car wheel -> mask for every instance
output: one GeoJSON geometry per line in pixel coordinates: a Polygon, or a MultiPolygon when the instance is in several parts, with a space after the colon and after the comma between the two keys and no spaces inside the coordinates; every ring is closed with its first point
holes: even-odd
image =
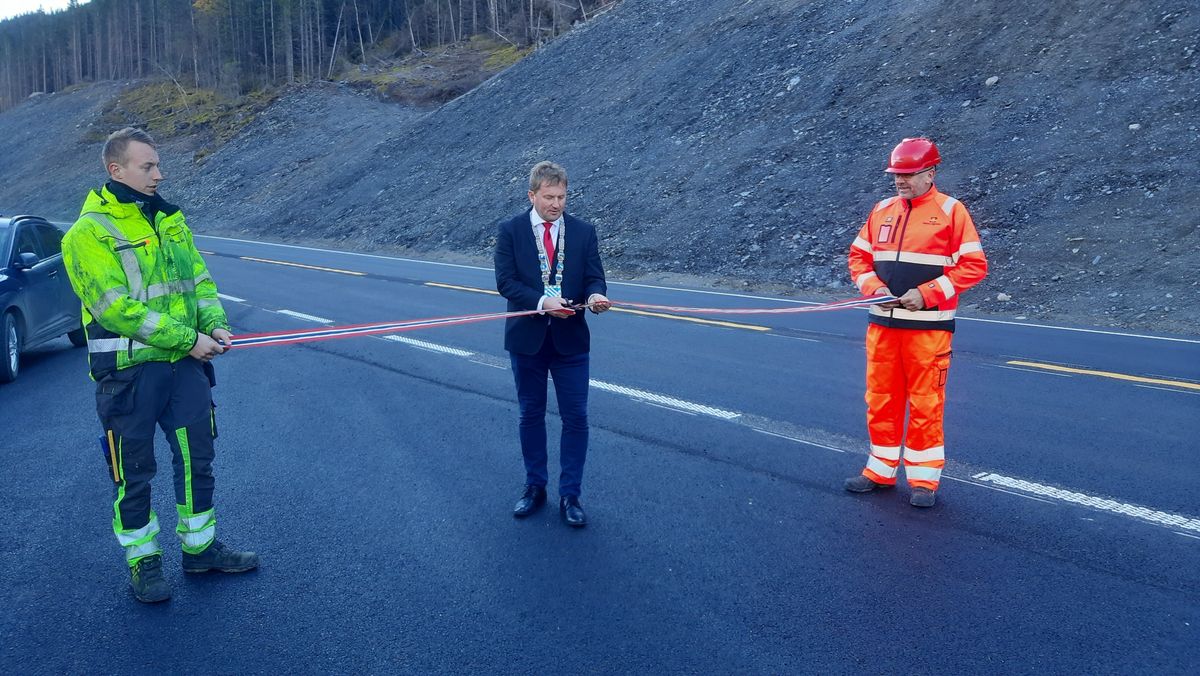
{"type": "Polygon", "coordinates": [[[87,339],[85,329],[81,326],[80,328],[69,332],[67,336],[70,341],[74,346],[79,347],[87,346],[87,339]]]}
{"type": "Polygon", "coordinates": [[[20,336],[15,315],[11,312],[3,314],[3,319],[0,323],[0,382],[10,382],[16,379],[19,371],[20,349],[20,336]]]}

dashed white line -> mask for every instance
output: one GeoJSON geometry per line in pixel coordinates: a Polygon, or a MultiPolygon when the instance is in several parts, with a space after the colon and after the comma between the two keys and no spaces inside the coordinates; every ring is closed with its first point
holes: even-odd
{"type": "Polygon", "coordinates": [[[673,408],[696,413],[725,420],[733,420],[741,417],[740,413],[695,403],[655,393],[592,379],[590,383],[591,387],[601,390],[621,394],[632,398],[673,408]]]}
{"type": "Polygon", "coordinates": [[[982,472],[971,477],[979,481],[990,483],[1037,495],[1049,497],[1060,501],[1073,503],[1109,512],[1132,517],[1160,525],[1176,528],[1181,528],[1200,533],[1200,519],[1193,518],[1088,495],[989,472],[982,472]]]}
{"type": "Polygon", "coordinates": [[[824,341],[816,339],[804,337],[788,335],[773,332],[766,335],[782,338],[806,342],[816,343],[820,343],[824,341]]]}
{"type": "Polygon", "coordinates": [[[226,300],[233,302],[242,303],[246,302],[245,299],[221,293],[218,293],[218,297],[221,299],[226,300]]]}
{"type": "Polygon", "coordinates": [[[332,320],[314,316],[299,312],[283,309],[285,310],[278,310],[277,313],[308,321],[323,324],[333,324],[332,320]]]}
{"type": "Polygon", "coordinates": [[[382,336],[384,340],[401,343],[416,347],[425,350],[467,358],[474,356],[473,352],[468,351],[411,338],[393,335],[382,336]]]}

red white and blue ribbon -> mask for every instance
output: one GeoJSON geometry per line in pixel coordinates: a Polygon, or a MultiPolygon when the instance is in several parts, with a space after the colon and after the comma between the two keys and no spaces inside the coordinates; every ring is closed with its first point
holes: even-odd
{"type": "MultiPolygon", "coordinates": [[[[244,348],[296,344],[362,336],[390,334],[421,329],[458,325],[539,314],[538,310],[515,312],[489,313],[388,322],[325,327],[298,330],[245,334],[238,335],[231,340],[230,348],[244,348]]],[[[797,307],[775,308],[707,308],[657,305],[611,301],[614,307],[619,307],[686,314],[791,314],[861,308],[896,300],[895,296],[886,295],[882,296],[866,296],[837,302],[797,307]]],[[[578,311],[591,306],[585,304],[572,307],[578,311]]]]}
{"type": "Polygon", "coordinates": [[[759,314],[789,314],[863,308],[873,305],[899,300],[894,296],[888,295],[875,295],[822,304],[776,308],[706,308],[660,305],[620,302],[613,302],[616,306],[658,311],[691,314],[736,314],[740,315],[759,314]]]}
{"type": "Polygon", "coordinates": [[[388,334],[433,327],[462,325],[477,322],[538,314],[537,310],[507,313],[492,313],[390,322],[324,327],[312,329],[246,334],[237,335],[231,341],[231,347],[238,348],[293,344],[363,336],[388,334]]]}

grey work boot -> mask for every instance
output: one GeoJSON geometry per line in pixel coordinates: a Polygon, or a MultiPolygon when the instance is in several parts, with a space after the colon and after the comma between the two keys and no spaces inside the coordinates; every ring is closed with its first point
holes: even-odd
{"type": "Polygon", "coordinates": [[[171,597],[171,589],[163,577],[161,555],[155,554],[139,560],[130,570],[131,579],[130,585],[137,600],[146,603],[155,603],[165,601],[171,597]]]}
{"type": "Polygon", "coordinates": [[[913,487],[910,499],[911,506],[927,508],[935,505],[935,492],[929,489],[920,487],[913,487]]]}
{"type": "Polygon", "coordinates": [[[214,540],[205,550],[198,554],[191,554],[184,552],[182,556],[182,568],[185,573],[201,573],[213,570],[221,572],[232,573],[246,572],[255,568],[259,565],[259,558],[254,552],[238,552],[230,549],[218,540],[214,540]]]}
{"type": "Polygon", "coordinates": [[[862,474],[849,478],[844,483],[844,489],[851,492],[862,493],[869,492],[878,489],[882,489],[893,488],[894,486],[890,484],[881,484],[874,481],[862,474]]]}

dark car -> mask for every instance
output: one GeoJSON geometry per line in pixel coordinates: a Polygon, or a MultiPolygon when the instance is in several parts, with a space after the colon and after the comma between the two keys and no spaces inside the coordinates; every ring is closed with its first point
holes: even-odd
{"type": "Polygon", "coordinates": [[[82,325],[81,306],[67,276],[61,251],[62,230],[44,219],[34,216],[0,217],[0,382],[10,382],[18,376],[21,352],[66,334],[75,346],[85,346],[86,338],[82,325]]]}

